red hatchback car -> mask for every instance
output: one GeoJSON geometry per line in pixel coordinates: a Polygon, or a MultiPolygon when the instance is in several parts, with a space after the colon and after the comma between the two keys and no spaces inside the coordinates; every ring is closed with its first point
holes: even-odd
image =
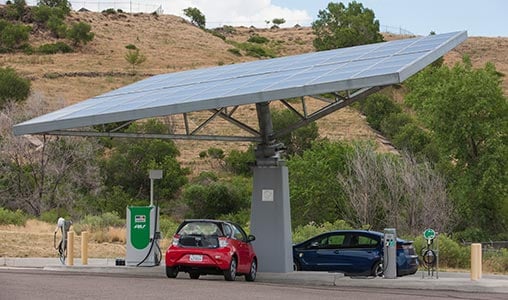
{"type": "Polygon", "coordinates": [[[178,228],[169,247],[166,252],[165,260],[166,266],[166,275],[170,278],[176,278],[179,272],[188,272],[191,279],[198,279],[200,275],[213,274],[224,275],[226,281],[234,281],[237,275],[244,275],[247,281],[255,281],[257,270],[257,259],[253,248],[251,242],[255,240],[254,235],[247,235],[243,229],[237,224],[225,221],[200,219],[194,219],[192,220],[185,220],[178,228]]]}

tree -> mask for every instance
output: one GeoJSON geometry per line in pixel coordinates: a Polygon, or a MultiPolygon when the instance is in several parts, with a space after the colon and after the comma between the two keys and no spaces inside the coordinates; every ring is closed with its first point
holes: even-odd
{"type": "Polygon", "coordinates": [[[44,136],[40,139],[36,137],[16,137],[12,135],[12,125],[21,121],[42,114],[40,110],[49,107],[40,96],[34,95],[27,100],[27,105],[19,105],[12,103],[2,111],[0,122],[0,129],[2,138],[0,144],[0,206],[23,210],[38,217],[42,212],[52,209],[61,208],[72,213],[75,201],[83,197],[97,194],[101,186],[101,182],[97,160],[98,145],[91,140],[81,138],[61,137],[50,137],[44,136]]]}
{"type": "Polygon", "coordinates": [[[375,43],[383,41],[383,37],[379,32],[379,21],[375,19],[375,13],[370,9],[364,8],[363,4],[353,1],[347,7],[342,3],[330,2],[326,9],[319,11],[317,20],[312,23],[313,32],[316,36],[313,42],[314,47],[319,51],[354,46],[358,45],[375,43]]]}
{"type": "Polygon", "coordinates": [[[80,43],[86,44],[94,38],[94,33],[89,31],[91,31],[91,25],[87,23],[81,22],[77,22],[79,23],[73,23],[67,33],[67,38],[71,39],[73,42],[74,46],[76,46],[80,43]]]}
{"type": "Polygon", "coordinates": [[[445,66],[426,68],[407,82],[410,91],[404,100],[415,109],[418,116],[431,132],[436,141],[442,158],[440,165],[450,178],[452,195],[460,212],[461,223],[457,229],[464,230],[470,227],[480,228],[485,238],[492,237],[508,230],[508,175],[506,171],[508,164],[508,104],[500,86],[500,77],[492,64],[488,63],[482,68],[474,69],[466,57],[463,62],[452,67],[445,66]]]}
{"type": "Polygon", "coordinates": [[[29,95],[30,91],[30,80],[20,77],[14,69],[10,68],[0,68],[0,108],[3,108],[6,103],[11,100],[16,101],[23,101],[27,99],[29,95]]]}
{"type": "Polygon", "coordinates": [[[127,53],[126,53],[124,57],[127,62],[131,65],[132,69],[132,73],[135,74],[136,70],[134,69],[139,65],[146,61],[146,56],[141,53],[140,54],[140,50],[136,48],[137,49],[129,49],[127,53]]]}
{"type": "Polygon", "coordinates": [[[38,6],[46,6],[56,8],[61,8],[67,15],[71,10],[71,5],[70,1],[66,0],[39,0],[38,2],[38,6]]]}
{"type": "Polygon", "coordinates": [[[272,21],[272,22],[274,25],[274,27],[278,28],[278,27],[286,22],[287,21],[283,18],[274,18],[272,21]]]}
{"type": "Polygon", "coordinates": [[[9,22],[0,19],[0,53],[5,52],[10,52],[15,50],[24,47],[29,38],[29,33],[31,29],[29,26],[12,24],[9,22]]]}
{"type": "MultiPolygon", "coordinates": [[[[279,141],[283,143],[286,147],[286,155],[292,155],[296,154],[301,155],[305,150],[310,148],[313,141],[315,141],[319,136],[319,130],[316,123],[314,122],[291,132],[284,136],[279,138],[279,141]]],[[[284,129],[300,120],[296,114],[289,110],[273,110],[271,114],[272,118],[273,128],[275,132],[284,129]]]]}
{"type": "Polygon", "coordinates": [[[372,229],[380,230],[385,227],[395,227],[401,233],[416,235],[421,232],[422,228],[434,228],[441,232],[448,230],[453,221],[453,206],[449,200],[444,178],[426,161],[418,162],[410,155],[406,153],[399,157],[389,154],[377,154],[372,146],[368,145],[356,145],[354,151],[348,156],[346,172],[338,174],[338,180],[347,195],[353,213],[345,216],[347,221],[359,228],[368,224],[372,229]]]}
{"type": "Polygon", "coordinates": [[[204,29],[206,24],[206,19],[205,17],[198,8],[193,7],[189,7],[183,10],[185,16],[189,17],[190,18],[192,23],[200,28],[204,29]]]}
{"type": "Polygon", "coordinates": [[[291,213],[292,223],[294,227],[314,222],[321,224],[325,222],[333,222],[338,219],[345,219],[351,210],[347,202],[341,186],[336,181],[337,174],[345,172],[347,153],[353,150],[352,147],[344,143],[324,141],[314,142],[311,148],[305,151],[300,155],[294,155],[287,162],[290,175],[289,179],[290,183],[291,213]]]}
{"type": "MultiPolygon", "coordinates": [[[[169,140],[147,139],[114,139],[112,142],[112,148],[109,155],[103,159],[102,166],[102,171],[104,176],[107,189],[118,186],[133,199],[149,199],[150,187],[150,183],[148,177],[148,170],[153,169],[161,169],[163,172],[163,178],[156,181],[160,188],[158,190],[159,199],[168,200],[172,199],[181,186],[187,183],[186,175],[190,172],[188,169],[181,168],[176,158],[180,154],[173,141],[169,140]]],[[[151,119],[143,123],[132,123],[125,132],[169,133],[168,128],[158,120],[151,119]]]]}
{"type": "Polygon", "coordinates": [[[400,113],[402,110],[394,101],[384,94],[377,93],[370,96],[364,100],[360,102],[360,109],[367,117],[367,121],[371,127],[377,130],[381,130],[381,121],[385,118],[390,114],[395,113],[400,113]]]}
{"type": "Polygon", "coordinates": [[[252,183],[249,179],[242,177],[234,177],[230,180],[218,180],[217,177],[210,176],[206,176],[206,180],[199,182],[190,184],[185,187],[182,197],[184,202],[189,206],[189,210],[188,216],[194,218],[216,218],[222,215],[235,213],[241,210],[248,209],[252,192],[252,183]]]}

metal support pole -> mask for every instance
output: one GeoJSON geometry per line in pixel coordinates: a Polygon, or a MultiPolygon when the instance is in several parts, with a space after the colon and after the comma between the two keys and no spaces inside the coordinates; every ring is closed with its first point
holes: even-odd
{"type": "Polygon", "coordinates": [[[162,177],[162,170],[149,170],[150,186],[150,206],[154,206],[153,202],[154,192],[153,194],[153,189],[154,179],[161,179],[162,177]]]}
{"type": "Polygon", "coordinates": [[[150,178],[150,206],[153,206],[153,187],[154,179],[152,178],[150,178]]]}

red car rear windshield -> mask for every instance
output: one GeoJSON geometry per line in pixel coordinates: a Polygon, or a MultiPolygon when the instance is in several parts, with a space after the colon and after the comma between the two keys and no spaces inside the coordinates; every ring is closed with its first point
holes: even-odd
{"type": "Polygon", "coordinates": [[[221,236],[223,235],[221,230],[217,224],[209,222],[191,222],[186,224],[179,230],[177,234],[182,235],[214,235],[221,236]]]}

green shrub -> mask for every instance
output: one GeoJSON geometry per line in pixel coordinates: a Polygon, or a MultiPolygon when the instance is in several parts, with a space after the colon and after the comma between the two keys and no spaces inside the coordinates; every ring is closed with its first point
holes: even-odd
{"type": "Polygon", "coordinates": [[[160,223],[159,226],[162,237],[167,238],[172,238],[176,231],[180,223],[166,216],[161,216],[159,220],[160,223]]]}
{"type": "Polygon", "coordinates": [[[4,9],[3,17],[10,20],[21,20],[22,18],[25,14],[25,10],[27,6],[26,1],[24,0],[14,0],[14,1],[10,3],[10,4],[6,2],[6,6],[4,9]]]}
{"type": "Polygon", "coordinates": [[[47,22],[46,21],[46,25],[48,28],[56,38],[65,38],[67,35],[67,25],[65,24],[63,19],[55,15],[51,15],[47,22]]]}
{"type": "Polygon", "coordinates": [[[293,243],[298,243],[306,240],[316,235],[330,231],[335,230],[342,230],[353,229],[346,221],[340,220],[336,220],[334,223],[326,222],[322,224],[317,224],[313,222],[302,226],[298,226],[297,228],[293,230],[293,243]]]}
{"type": "Polygon", "coordinates": [[[60,8],[65,14],[69,14],[71,10],[71,5],[70,1],[66,0],[39,0],[38,2],[38,6],[46,6],[54,8],[60,8]]]}
{"type": "Polygon", "coordinates": [[[58,7],[50,7],[45,5],[41,5],[32,8],[32,14],[35,21],[39,23],[46,24],[46,22],[48,22],[51,17],[54,17],[59,19],[64,20],[66,14],[64,10],[58,7]]]}
{"type": "Polygon", "coordinates": [[[28,218],[26,214],[25,214],[20,210],[13,211],[0,207],[0,225],[12,225],[23,226],[25,225],[28,218]]]}
{"type": "Polygon", "coordinates": [[[27,42],[29,38],[29,34],[31,27],[23,25],[17,25],[13,24],[4,21],[0,23],[0,49],[3,49],[3,52],[7,52],[15,50],[20,48],[27,42]]]}
{"type": "MultiPolygon", "coordinates": [[[[240,43],[232,41],[227,42],[239,49],[244,51],[247,55],[260,58],[265,57],[273,58],[277,56],[276,55],[273,51],[273,50],[266,48],[263,46],[259,44],[246,42],[244,43],[240,43]]],[[[230,52],[235,50],[227,50],[230,51],[230,52]]]]}
{"type": "Polygon", "coordinates": [[[257,57],[259,58],[266,57],[273,58],[277,56],[271,51],[259,45],[255,44],[247,44],[245,47],[246,54],[253,57],[257,57]]]}
{"type": "Polygon", "coordinates": [[[42,45],[37,48],[36,52],[44,54],[68,53],[69,53],[73,52],[73,48],[65,43],[61,42],[56,42],[58,43],[46,44],[42,45]]]}
{"type": "Polygon", "coordinates": [[[125,46],[125,48],[130,50],[134,50],[139,49],[133,44],[129,44],[125,46]]]}
{"type": "MultiPolygon", "coordinates": [[[[440,234],[436,240],[434,240],[433,249],[437,251],[439,262],[439,268],[457,268],[462,269],[470,267],[470,247],[461,245],[444,234],[440,234]]],[[[419,236],[414,239],[414,245],[416,253],[421,257],[424,250],[427,246],[427,241],[421,236],[419,236]]]]}
{"type": "Polygon", "coordinates": [[[218,217],[218,219],[219,219],[236,223],[242,226],[243,229],[247,230],[250,226],[250,209],[243,209],[239,211],[234,213],[225,214],[218,217]]]}
{"type": "Polygon", "coordinates": [[[375,94],[370,96],[364,100],[360,102],[360,110],[367,116],[367,121],[371,127],[377,130],[381,130],[381,123],[384,118],[393,113],[399,113],[403,110],[393,101],[387,96],[382,94],[375,94]]]}
{"type": "Polygon", "coordinates": [[[69,219],[69,215],[67,211],[62,208],[58,208],[60,209],[52,209],[41,213],[39,220],[40,220],[47,223],[56,224],[58,220],[58,218],[62,217],[66,219],[69,219]]]}
{"type": "Polygon", "coordinates": [[[217,148],[212,147],[207,150],[208,156],[214,159],[223,159],[225,155],[224,156],[224,151],[222,149],[218,148],[217,148]]]}
{"type": "Polygon", "coordinates": [[[85,230],[92,231],[100,231],[109,227],[118,227],[125,226],[125,219],[120,218],[116,212],[107,212],[99,216],[89,215],[85,216],[79,223],[74,224],[74,228],[77,233],[79,233],[85,230]]]}
{"type": "Polygon", "coordinates": [[[235,48],[229,48],[227,51],[237,56],[242,56],[242,55],[239,49],[235,48]]]}
{"type": "Polygon", "coordinates": [[[182,195],[183,201],[188,205],[189,209],[188,217],[197,218],[216,218],[224,214],[235,213],[243,209],[248,208],[251,196],[251,183],[249,179],[239,177],[235,177],[229,182],[224,181],[216,182],[205,182],[197,184],[191,184],[186,186],[182,195]]]}
{"type": "Polygon", "coordinates": [[[238,175],[248,176],[252,175],[252,169],[251,169],[255,162],[254,150],[251,146],[247,151],[232,150],[225,159],[226,167],[229,171],[234,173],[238,175]]]}
{"type": "Polygon", "coordinates": [[[233,34],[237,32],[235,28],[236,27],[234,27],[230,25],[224,25],[222,28],[223,32],[226,34],[233,34]]]}
{"type": "Polygon", "coordinates": [[[109,8],[107,9],[102,11],[102,13],[108,15],[112,14],[116,14],[118,12],[113,8],[109,8]]]}
{"type": "Polygon", "coordinates": [[[401,112],[399,113],[394,113],[390,114],[381,120],[380,125],[380,130],[385,136],[389,138],[393,138],[400,131],[402,127],[409,123],[414,122],[410,116],[405,113],[401,112]]]}
{"type": "Polygon", "coordinates": [[[256,35],[252,35],[247,41],[251,43],[263,44],[269,42],[269,39],[265,37],[255,34],[256,35]]]}
{"type": "Polygon", "coordinates": [[[13,24],[8,21],[0,18],[0,33],[2,32],[4,28],[7,28],[5,27],[12,25],[10,24],[13,24]]]}
{"type": "Polygon", "coordinates": [[[17,101],[21,101],[25,100],[29,96],[30,90],[30,81],[19,76],[14,69],[10,68],[0,68],[0,109],[4,105],[6,101],[12,100],[17,101]]]}
{"type": "Polygon", "coordinates": [[[484,251],[483,258],[483,264],[485,269],[489,270],[489,272],[504,273],[506,274],[508,271],[508,249],[504,248],[506,249],[492,250],[488,251],[484,251]]]}
{"type": "Polygon", "coordinates": [[[226,38],[223,34],[218,31],[214,30],[205,30],[210,33],[214,36],[219,38],[225,41],[226,39],[226,38]]]}
{"type": "Polygon", "coordinates": [[[73,41],[74,45],[76,46],[81,43],[86,44],[94,38],[94,33],[90,32],[91,30],[91,25],[87,23],[81,22],[77,23],[73,23],[70,28],[67,32],[67,38],[68,38],[73,41]]]}

